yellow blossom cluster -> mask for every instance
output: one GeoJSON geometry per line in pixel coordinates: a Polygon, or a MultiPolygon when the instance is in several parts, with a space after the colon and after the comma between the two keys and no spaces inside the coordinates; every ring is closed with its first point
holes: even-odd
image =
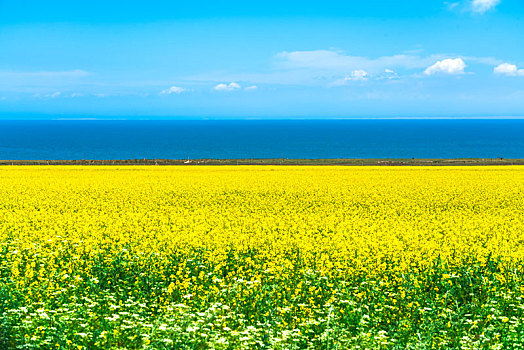
{"type": "Polygon", "coordinates": [[[524,167],[382,167],[218,166],[7,166],[0,169],[0,348],[64,348],[79,349],[138,348],[290,349],[295,348],[433,348],[477,348],[519,343],[524,337],[524,227],[524,167]]]}

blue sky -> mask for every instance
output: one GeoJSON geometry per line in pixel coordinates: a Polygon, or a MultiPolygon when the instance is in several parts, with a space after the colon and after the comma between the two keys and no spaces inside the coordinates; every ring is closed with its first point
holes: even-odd
{"type": "Polygon", "coordinates": [[[521,0],[331,1],[147,1],[38,1],[0,0],[0,118],[166,118],[171,117],[224,118],[275,118],[520,117],[524,115],[524,4],[521,0]]]}

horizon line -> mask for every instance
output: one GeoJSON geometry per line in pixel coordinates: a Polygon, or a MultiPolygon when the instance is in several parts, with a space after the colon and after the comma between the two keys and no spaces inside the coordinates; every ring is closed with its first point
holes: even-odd
{"type": "Polygon", "coordinates": [[[524,116],[474,116],[468,117],[464,116],[448,117],[443,116],[429,117],[407,117],[403,116],[397,117],[192,117],[172,116],[158,117],[160,116],[148,117],[125,117],[103,116],[101,117],[69,117],[47,118],[33,117],[11,118],[0,118],[0,122],[5,121],[326,121],[349,120],[524,120],[524,116]]]}

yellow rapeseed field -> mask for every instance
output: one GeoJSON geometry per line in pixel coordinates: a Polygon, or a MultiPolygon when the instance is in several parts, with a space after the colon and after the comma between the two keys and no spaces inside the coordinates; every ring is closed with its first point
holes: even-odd
{"type": "Polygon", "coordinates": [[[342,349],[411,349],[451,348],[474,349],[524,349],[524,167],[306,167],[278,166],[8,166],[0,168],[0,348],[41,349],[342,349]]]}

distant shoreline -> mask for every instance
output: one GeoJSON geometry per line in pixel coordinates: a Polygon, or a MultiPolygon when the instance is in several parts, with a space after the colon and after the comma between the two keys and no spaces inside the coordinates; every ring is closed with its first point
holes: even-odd
{"type": "Polygon", "coordinates": [[[401,158],[379,159],[286,159],[275,158],[271,159],[161,159],[137,159],[115,160],[4,160],[0,160],[0,165],[6,166],[13,165],[177,165],[181,166],[202,165],[291,165],[331,166],[335,165],[346,166],[453,166],[474,165],[478,166],[499,165],[524,165],[524,159],[484,158],[431,159],[405,159],[401,158]]]}

